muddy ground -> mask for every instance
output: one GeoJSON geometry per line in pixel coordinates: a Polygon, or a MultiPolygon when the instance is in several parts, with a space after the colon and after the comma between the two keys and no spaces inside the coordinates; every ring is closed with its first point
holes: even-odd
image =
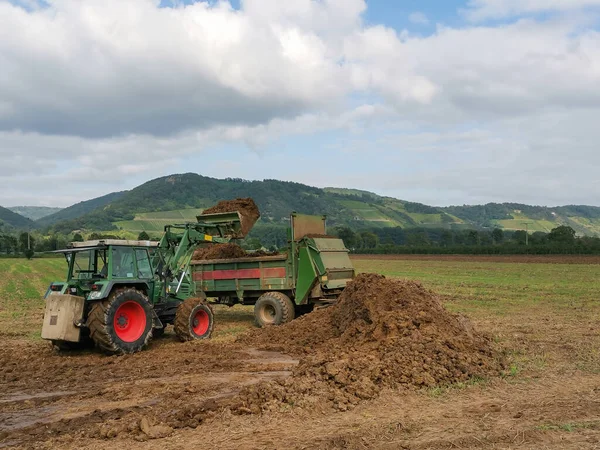
{"type": "MultiPolygon", "coordinates": [[[[600,334],[598,330],[599,309],[594,305],[574,303],[556,308],[552,303],[524,305],[517,314],[493,315],[480,310],[470,319],[475,327],[491,337],[482,348],[490,348],[507,358],[501,373],[453,379],[451,383],[435,382],[418,387],[413,383],[387,383],[375,394],[353,401],[330,397],[334,391],[325,390],[305,404],[277,401],[255,412],[239,401],[254,393],[260,398],[271,395],[273,386],[291,382],[293,373],[307,372],[298,361],[313,348],[330,357],[329,346],[317,339],[320,335],[334,343],[330,348],[348,347],[348,354],[365,351],[372,343],[367,334],[390,333],[387,313],[377,319],[363,311],[363,304],[354,305],[363,322],[347,328],[358,319],[324,311],[340,326],[330,337],[318,332],[299,346],[295,333],[311,323],[321,326],[324,322],[307,315],[280,338],[274,328],[263,334],[253,330],[251,307],[216,307],[216,328],[235,330],[210,342],[177,343],[171,329],[142,353],[123,356],[104,356],[92,350],[58,354],[42,341],[0,331],[0,447],[39,448],[111,448],[184,449],[201,447],[231,449],[365,449],[424,449],[481,448],[582,449],[600,448],[600,334]],[[370,327],[375,322],[385,325],[384,329],[370,327]]],[[[384,339],[387,343],[378,356],[399,351],[407,342],[384,339]]],[[[356,354],[339,361],[359,360],[361,370],[369,369],[356,354]]],[[[411,284],[407,286],[429,301],[426,293],[411,284]]],[[[472,328],[451,322],[463,334],[472,328]]],[[[372,367],[388,367],[373,358],[372,367]]],[[[479,365],[476,354],[472,353],[470,364],[479,365]]]]}

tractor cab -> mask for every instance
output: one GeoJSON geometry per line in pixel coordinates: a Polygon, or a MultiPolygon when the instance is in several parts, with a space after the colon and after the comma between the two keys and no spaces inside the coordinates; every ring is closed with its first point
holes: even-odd
{"type": "Polygon", "coordinates": [[[64,253],[68,266],[66,281],[52,282],[46,294],[47,298],[51,293],[76,295],[91,299],[103,298],[101,294],[115,282],[126,282],[131,283],[148,282],[153,279],[154,275],[151,263],[151,257],[159,242],[145,241],[115,240],[108,239],[93,241],[75,242],[71,244],[70,248],[59,250],[54,253],[64,253]]]}

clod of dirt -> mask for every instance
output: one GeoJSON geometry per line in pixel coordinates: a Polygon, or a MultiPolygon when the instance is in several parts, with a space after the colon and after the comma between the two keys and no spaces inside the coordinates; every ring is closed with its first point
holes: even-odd
{"type": "Polygon", "coordinates": [[[446,311],[435,294],[416,282],[391,280],[376,274],[360,274],[347,286],[336,304],[326,309],[316,311],[280,327],[270,327],[240,338],[244,343],[304,356],[290,378],[279,382],[270,382],[250,387],[242,392],[237,412],[244,413],[275,408],[278,403],[307,404],[311,397],[326,398],[335,409],[345,410],[361,400],[376,397],[384,387],[399,388],[427,387],[464,381],[476,377],[486,377],[500,374],[504,364],[501,357],[494,351],[490,339],[474,330],[467,318],[446,311]]]}
{"type": "Polygon", "coordinates": [[[167,425],[162,424],[156,425],[152,425],[151,421],[147,417],[143,417],[140,421],[139,427],[142,432],[151,439],[157,439],[166,437],[170,436],[173,432],[173,428],[167,425]]]}
{"type": "Polygon", "coordinates": [[[206,209],[201,214],[212,214],[238,211],[241,217],[241,229],[242,237],[246,235],[251,229],[260,216],[259,210],[252,198],[237,198],[239,199],[221,201],[214,206],[206,209]]]}

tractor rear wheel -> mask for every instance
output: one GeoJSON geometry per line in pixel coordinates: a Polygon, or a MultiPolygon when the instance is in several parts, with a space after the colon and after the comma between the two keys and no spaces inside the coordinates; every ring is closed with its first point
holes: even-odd
{"type": "Polygon", "coordinates": [[[179,340],[186,341],[202,339],[206,339],[210,337],[213,330],[214,320],[213,311],[206,302],[206,297],[195,297],[187,299],[178,306],[174,324],[174,330],[179,340]]]}
{"type": "Polygon", "coordinates": [[[114,291],[106,301],[93,303],[88,318],[88,327],[90,331],[90,335],[97,347],[107,353],[114,354],[121,354],[139,352],[151,340],[153,320],[152,315],[152,308],[146,296],[141,292],[132,288],[125,288],[114,291]]]}
{"type": "Polygon", "coordinates": [[[254,308],[255,319],[259,327],[262,327],[270,325],[280,325],[289,322],[295,318],[295,311],[294,304],[288,296],[280,292],[272,291],[274,292],[268,292],[260,296],[257,301],[254,308]]]}

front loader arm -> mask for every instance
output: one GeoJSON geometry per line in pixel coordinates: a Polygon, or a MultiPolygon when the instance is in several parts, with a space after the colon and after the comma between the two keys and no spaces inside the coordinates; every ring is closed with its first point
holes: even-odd
{"type": "Polygon", "coordinates": [[[199,245],[205,243],[214,243],[221,244],[230,242],[231,238],[214,236],[205,233],[203,228],[200,224],[192,223],[177,225],[169,225],[165,227],[165,233],[158,247],[160,256],[164,265],[162,272],[169,278],[174,278],[178,279],[187,271],[194,252],[199,245]]]}

